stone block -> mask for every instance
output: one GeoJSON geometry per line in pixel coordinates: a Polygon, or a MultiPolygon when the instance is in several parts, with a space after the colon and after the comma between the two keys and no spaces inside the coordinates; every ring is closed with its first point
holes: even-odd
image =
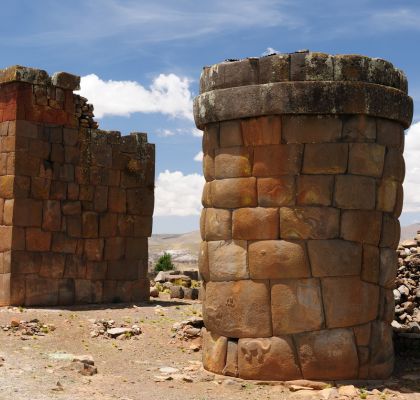
{"type": "Polygon", "coordinates": [[[347,168],[348,150],[348,144],[344,143],[317,143],[315,144],[306,144],[304,152],[302,171],[305,174],[337,174],[346,172],[347,168]]]}
{"type": "Polygon", "coordinates": [[[213,205],[211,193],[211,189],[212,185],[210,184],[213,182],[206,182],[203,187],[202,198],[201,200],[203,207],[213,207],[213,205]]]}
{"type": "Polygon", "coordinates": [[[38,274],[41,266],[42,260],[42,254],[37,252],[21,251],[13,251],[13,259],[11,259],[11,272],[14,274],[38,274]]]}
{"type": "Polygon", "coordinates": [[[41,267],[40,265],[39,274],[40,277],[58,279],[62,278],[64,274],[66,256],[63,254],[53,253],[49,252],[51,253],[46,253],[42,254],[41,267]]]}
{"type": "Polygon", "coordinates": [[[86,277],[86,262],[80,257],[76,255],[72,254],[68,254],[67,256],[66,254],[66,262],[65,267],[64,278],[66,278],[81,279],[86,277]]]}
{"type": "Polygon", "coordinates": [[[107,186],[106,186],[96,186],[95,190],[94,199],[94,210],[98,212],[103,212],[107,211],[108,188],[107,186]]]}
{"type": "Polygon", "coordinates": [[[78,241],[78,240],[70,237],[64,233],[62,232],[55,232],[53,233],[52,242],[52,247],[51,249],[53,252],[71,254],[75,254],[78,241]]]}
{"type": "MultiPolygon", "coordinates": [[[[127,190],[127,213],[133,215],[152,216],[154,207],[154,193],[151,187],[147,187],[145,188],[136,188],[127,190]]],[[[112,208],[108,205],[110,212],[112,208]]]]}
{"type": "Polygon", "coordinates": [[[5,225],[11,225],[13,224],[14,206],[14,199],[7,199],[5,200],[1,199],[2,204],[0,205],[1,209],[0,213],[2,213],[2,223],[5,225]]]}
{"type": "Polygon", "coordinates": [[[219,123],[214,123],[212,124],[207,124],[204,129],[202,142],[203,152],[206,154],[210,152],[214,152],[215,149],[219,148],[219,123]]]}
{"type": "Polygon", "coordinates": [[[61,204],[62,211],[63,215],[80,215],[81,213],[81,202],[79,201],[62,201],[61,204]]]}
{"type": "Polygon", "coordinates": [[[103,258],[104,243],[104,239],[86,239],[84,242],[84,254],[87,260],[90,261],[101,261],[103,258]]]}
{"type": "Polygon", "coordinates": [[[224,208],[252,207],[257,205],[256,180],[253,176],[248,178],[234,178],[218,180],[211,182],[211,203],[215,207],[224,208]]]}
{"type": "Polygon", "coordinates": [[[282,175],[290,175],[297,174],[300,172],[303,149],[303,145],[299,144],[288,144],[290,145],[278,144],[280,145],[258,146],[254,148],[254,154],[253,175],[257,177],[272,177],[282,175]]]}
{"type": "Polygon", "coordinates": [[[211,331],[232,338],[237,338],[268,337],[272,336],[269,285],[268,281],[260,281],[242,280],[244,281],[220,282],[208,282],[206,285],[206,297],[204,305],[203,315],[206,327],[211,331]]]}
{"type": "Polygon", "coordinates": [[[335,177],[335,195],[334,193],[335,206],[345,209],[365,209],[369,210],[375,208],[376,196],[376,184],[375,179],[361,176],[345,175],[340,175],[335,177]]]}
{"type": "Polygon", "coordinates": [[[351,143],[349,151],[349,173],[357,175],[360,175],[376,177],[381,177],[383,171],[385,151],[385,146],[373,143],[351,143]]]}
{"type": "Polygon", "coordinates": [[[117,233],[117,214],[110,213],[106,213],[106,214],[101,215],[99,221],[99,236],[102,237],[111,237],[116,235],[117,233]]]}
{"type": "Polygon", "coordinates": [[[354,335],[355,333],[356,342],[357,346],[368,346],[370,342],[371,332],[371,325],[372,324],[368,323],[366,324],[360,325],[353,327],[354,335]]]}
{"type": "Polygon", "coordinates": [[[51,232],[45,232],[38,228],[26,228],[26,250],[31,251],[39,251],[37,252],[45,251],[49,251],[51,247],[51,239],[52,235],[51,232]]]}
{"type": "Polygon", "coordinates": [[[35,275],[26,275],[26,284],[25,305],[28,306],[53,306],[58,304],[58,293],[59,281],[58,279],[46,278],[39,277],[35,275]]]}
{"type": "Polygon", "coordinates": [[[394,353],[392,335],[392,329],[389,323],[381,321],[373,321],[372,326],[371,340],[370,347],[371,351],[369,373],[369,379],[386,379],[392,374],[394,363],[394,353]]]}
{"type": "Polygon", "coordinates": [[[203,367],[207,370],[221,375],[225,367],[226,363],[227,344],[228,342],[226,337],[221,336],[214,332],[209,332],[204,327],[202,331],[203,343],[203,367]]]}
{"type": "Polygon", "coordinates": [[[381,118],[377,118],[377,143],[389,147],[394,147],[400,150],[404,149],[403,148],[404,138],[404,128],[399,122],[381,118]]]}
{"type": "Polygon", "coordinates": [[[198,265],[199,273],[202,279],[207,283],[210,279],[209,263],[208,252],[208,243],[204,241],[202,241],[200,245],[200,247],[198,259],[198,265]]]}
{"type": "Polygon", "coordinates": [[[327,328],[348,327],[354,325],[359,325],[373,320],[377,317],[379,300],[379,286],[362,281],[359,277],[331,277],[322,279],[322,290],[327,328]]]}
{"type": "Polygon", "coordinates": [[[2,175],[4,176],[0,176],[0,197],[6,199],[12,199],[14,196],[14,181],[15,177],[12,175],[2,175]]]}
{"type": "Polygon", "coordinates": [[[59,283],[58,294],[58,305],[69,305],[74,304],[75,292],[75,287],[74,280],[72,279],[60,279],[59,283]]]}
{"type": "Polygon", "coordinates": [[[103,296],[103,282],[99,281],[92,281],[84,279],[75,279],[75,303],[80,304],[101,303],[103,296]]]}
{"type": "Polygon", "coordinates": [[[327,207],[293,207],[295,208],[282,207],[280,210],[280,237],[283,239],[332,239],[338,237],[339,231],[339,210],[327,207]]]}
{"type": "Polygon", "coordinates": [[[262,116],[262,117],[243,119],[241,121],[242,132],[244,144],[246,146],[273,145],[281,143],[281,116],[262,116]]]}
{"type": "Polygon", "coordinates": [[[358,243],[351,242],[340,240],[311,240],[307,242],[309,258],[312,270],[312,275],[316,277],[359,275],[361,270],[362,260],[362,246],[358,243]]]}
{"type": "Polygon", "coordinates": [[[210,279],[212,281],[229,281],[247,279],[249,278],[249,273],[247,263],[247,245],[246,241],[240,240],[234,240],[230,241],[214,241],[208,242],[208,255],[210,279]]]}
{"type": "Polygon", "coordinates": [[[320,284],[318,279],[292,279],[294,280],[271,281],[271,308],[272,314],[273,334],[277,336],[281,335],[321,329],[324,322],[322,300],[320,284]]]}
{"type": "Polygon", "coordinates": [[[385,157],[383,175],[383,179],[388,179],[395,180],[401,183],[404,179],[405,175],[405,164],[403,156],[400,150],[393,148],[388,148],[386,152],[385,157]]]}
{"type": "Polygon", "coordinates": [[[67,196],[67,183],[65,182],[57,181],[55,180],[51,182],[50,193],[50,199],[55,200],[65,200],[67,196]]]}
{"type": "Polygon", "coordinates": [[[87,211],[82,213],[82,229],[83,237],[86,238],[94,238],[98,237],[98,214],[94,212],[87,211]]]}
{"type": "Polygon", "coordinates": [[[200,231],[200,236],[202,240],[205,240],[205,228],[206,216],[207,208],[203,208],[201,211],[199,223],[200,231]]]}
{"type": "Polygon", "coordinates": [[[110,212],[121,213],[125,213],[126,211],[126,191],[123,189],[118,188],[120,187],[110,187],[108,191],[108,207],[110,212]]]}
{"type": "Polygon", "coordinates": [[[207,181],[211,181],[215,179],[215,166],[214,151],[212,151],[212,153],[203,154],[203,173],[206,180],[207,181]]]}
{"type": "Polygon", "coordinates": [[[368,244],[378,245],[380,238],[382,217],[381,213],[376,211],[356,210],[347,210],[342,212],[341,219],[341,237],[346,240],[360,242],[368,244]]]}
{"type": "Polygon", "coordinates": [[[394,208],[393,213],[394,217],[398,218],[401,214],[403,206],[403,203],[404,193],[402,184],[399,184],[397,187],[396,203],[394,208]]]}
{"type": "Polygon", "coordinates": [[[303,175],[297,176],[297,189],[296,200],[298,205],[314,205],[327,206],[331,205],[334,185],[334,178],[331,176],[303,175]]]}
{"type": "Polygon", "coordinates": [[[273,54],[259,59],[259,75],[261,83],[265,83],[285,81],[289,81],[290,69],[290,54],[273,54]]]}
{"type": "Polygon", "coordinates": [[[357,348],[355,342],[354,335],[351,329],[332,329],[300,334],[295,337],[297,350],[304,379],[330,380],[355,379],[358,377],[358,369],[359,365],[358,361],[357,348]]]}
{"type": "Polygon", "coordinates": [[[288,143],[321,143],[338,141],[341,137],[342,125],[341,119],[336,116],[328,116],[318,115],[314,116],[310,115],[287,115],[282,117],[282,138],[288,143]]]}
{"type": "Polygon", "coordinates": [[[107,260],[119,260],[123,258],[124,257],[125,249],[125,239],[122,237],[110,237],[105,240],[105,248],[104,259],[107,260]]]}
{"type": "Polygon", "coordinates": [[[227,346],[226,359],[226,363],[224,368],[223,369],[222,374],[226,376],[238,377],[238,342],[232,340],[228,340],[227,346]]]}
{"type": "Polygon", "coordinates": [[[365,244],[363,247],[363,259],[362,264],[361,279],[368,282],[376,284],[378,283],[379,275],[379,265],[380,261],[379,252],[379,247],[365,244]]]}
{"type": "Polygon", "coordinates": [[[380,244],[381,247],[389,247],[395,249],[397,248],[400,239],[400,235],[401,231],[400,224],[397,218],[396,218],[391,215],[384,213],[382,223],[382,230],[380,244]]]}
{"type": "Polygon", "coordinates": [[[90,261],[86,263],[86,279],[93,280],[93,281],[98,280],[102,280],[106,278],[106,276],[108,265],[106,261],[102,261],[98,262],[94,261],[90,261]]]}
{"type": "Polygon", "coordinates": [[[279,236],[279,216],[278,209],[274,208],[269,208],[258,207],[254,208],[242,208],[233,211],[232,222],[232,236],[234,239],[247,240],[262,240],[277,239],[279,236]]]}
{"type": "Polygon", "coordinates": [[[216,240],[228,240],[232,238],[232,215],[230,211],[222,209],[209,208],[205,210],[204,238],[209,241],[216,240]]]}
{"type": "Polygon", "coordinates": [[[378,187],[377,192],[376,208],[381,211],[388,212],[393,212],[396,206],[397,200],[397,195],[399,187],[401,184],[396,181],[388,179],[382,179],[378,187]]]}
{"type": "Polygon", "coordinates": [[[395,279],[397,271],[398,265],[398,258],[397,254],[393,249],[387,248],[380,248],[380,260],[379,285],[383,287],[393,289],[395,286],[395,279]]]}
{"type": "Polygon", "coordinates": [[[385,289],[381,288],[380,293],[379,310],[378,315],[378,319],[386,322],[391,324],[394,319],[395,315],[395,301],[393,291],[392,289],[385,289]]]}
{"type": "Polygon", "coordinates": [[[42,211],[43,205],[42,201],[38,200],[26,199],[15,199],[14,204],[15,209],[20,211],[14,213],[14,225],[18,226],[29,227],[40,227],[42,222],[42,211]]]}
{"type": "Polygon", "coordinates": [[[129,260],[137,260],[148,256],[148,242],[147,238],[139,237],[134,238],[128,237],[126,240],[125,254],[125,258],[129,260]]]}
{"type": "Polygon", "coordinates": [[[304,242],[279,240],[266,240],[262,241],[251,242],[248,247],[249,269],[251,279],[278,279],[301,278],[310,277],[310,269],[308,261],[304,242]]]}
{"type": "Polygon", "coordinates": [[[82,219],[80,215],[77,215],[73,216],[67,216],[66,218],[66,222],[67,234],[71,237],[78,238],[82,237],[82,219]]]}
{"type": "Polygon", "coordinates": [[[220,137],[220,147],[229,147],[242,146],[243,144],[242,134],[241,127],[241,120],[231,120],[229,121],[224,121],[220,123],[219,133],[220,137]]]}
{"type": "Polygon", "coordinates": [[[280,176],[282,177],[270,178],[259,178],[257,181],[258,205],[264,207],[289,206],[294,205],[295,199],[295,178],[292,176],[280,176]]]}
{"type": "Polygon", "coordinates": [[[51,180],[47,178],[37,177],[32,177],[31,180],[31,197],[37,199],[48,199],[49,197],[50,190],[51,180]]]}
{"type": "Polygon", "coordinates": [[[43,218],[42,229],[49,231],[61,231],[61,212],[60,201],[54,200],[48,200],[44,202],[43,211],[43,218]]]}
{"type": "Polygon", "coordinates": [[[247,177],[251,175],[251,154],[249,148],[245,147],[229,147],[215,150],[215,159],[214,163],[215,173],[215,178],[218,179],[242,177],[247,177]]]}
{"type": "Polygon", "coordinates": [[[353,115],[345,116],[343,122],[343,126],[342,139],[349,142],[371,142],[375,141],[376,137],[376,119],[363,114],[353,115]]]}
{"type": "Polygon", "coordinates": [[[281,380],[283,381],[301,378],[301,373],[294,346],[291,338],[286,336],[281,337],[246,339],[239,339],[238,346],[238,357],[239,377],[243,379],[262,380],[281,380]]]}

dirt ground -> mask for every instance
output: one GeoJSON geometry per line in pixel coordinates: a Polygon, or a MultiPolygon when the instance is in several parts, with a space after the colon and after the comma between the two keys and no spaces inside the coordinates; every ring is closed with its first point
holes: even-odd
{"type": "Polygon", "coordinates": [[[398,376],[386,382],[360,383],[358,396],[345,395],[345,391],[338,392],[334,387],[325,389],[321,392],[305,390],[291,392],[285,384],[270,385],[216,376],[203,370],[200,363],[201,353],[189,349],[190,343],[171,338],[171,328],[174,323],[201,314],[201,303],[191,301],[152,301],[147,304],[134,304],[76,307],[65,309],[34,309],[0,308],[0,325],[9,324],[12,319],[28,321],[35,318],[46,324],[53,324],[56,329],[42,336],[34,336],[22,341],[21,336],[7,331],[0,330],[0,399],[26,399],[30,400],[53,399],[88,399],[162,400],[189,399],[194,400],[231,399],[324,399],[330,398],[405,399],[420,399],[420,359],[398,359],[399,371],[398,376]],[[102,337],[91,338],[94,319],[113,319],[118,324],[124,322],[140,325],[142,334],[128,340],[106,339],[102,337]],[[83,376],[72,368],[71,355],[92,355],[99,373],[92,376],[83,376]],[[172,367],[180,370],[169,375],[159,370],[165,367],[172,367]]]}

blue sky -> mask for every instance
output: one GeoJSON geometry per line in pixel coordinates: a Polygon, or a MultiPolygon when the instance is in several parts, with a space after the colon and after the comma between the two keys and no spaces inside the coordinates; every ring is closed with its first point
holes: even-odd
{"type": "MultiPolygon", "coordinates": [[[[83,76],[82,92],[95,104],[101,128],[128,132],[147,131],[151,142],[156,143],[157,155],[156,175],[157,183],[157,199],[154,233],[184,232],[197,229],[202,179],[201,163],[193,160],[200,151],[201,139],[191,119],[191,100],[198,92],[198,80],[202,67],[228,59],[262,55],[269,47],[284,53],[304,48],[331,53],[358,53],[387,59],[407,73],[410,93],[415,102],[415,123],[420,120],[420,13],[419,0],[357,0],[347,1],[313,0],[205,1],[195,0],[161,1],[123,0],[75,0],[69,1],[45,0],[16,0],[2,3],[1,39],[0,44],[2,67],[18,64],[42,68],[49,72],[66,71],[83,76]]],[[[419,141],[420,124],[416,124],[408,133],[406,203],[402,219],[403,225],[420,220],[420,149],[419,141]]]]}

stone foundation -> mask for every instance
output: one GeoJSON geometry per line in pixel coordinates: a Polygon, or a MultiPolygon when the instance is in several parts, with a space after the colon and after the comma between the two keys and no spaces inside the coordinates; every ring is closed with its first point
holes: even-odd
{"type": "Polygon", "coordinates": [[[0,71],[0,305],[60,305],[144,300],[149,298],[149,282],[147,278],[148,238],[151,234],[154,199],[154,145],[148,144],[146,134],[138,132],[124,137],[118,132],[99,131],[93,117],[93,106],[88,104],[86,99],[73,93],[79,86],[80,78],[66,73],[57,73],[51,77],[44,71],[16,66],[0,71]]]}
{"type": "Polygon", "coordinates": [[[408,96],[405,76],[386,61],[359,56],[333,56],[317,53],[292,53],[218,64],[204,70],[201,77],[201,94],[195,99],[194,108],[197,127],[204,130],[203,144],[205,184],[201,222],[200,272],[205,281],[204,319],[207,330],[204,335],[204,367],[216,373],[248,379],[287,380],[302,378],[331,380],[387,378],[393,370],[392,322],[394,309],[393,286],[397,265],[396,249],[400,231],[398,219],[402,209],[404,168],[402,153],[404,144],[404,129],[411,125],[412,101],[408,96]]]}

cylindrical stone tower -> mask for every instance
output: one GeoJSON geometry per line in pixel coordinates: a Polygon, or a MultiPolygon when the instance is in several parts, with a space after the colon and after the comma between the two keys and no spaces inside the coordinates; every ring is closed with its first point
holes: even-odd
{"type": "Polygon", "coordinates": [[[195,99],[194,112],[197,127],[204,130],[203,145],[205,183],[201,224],[202,244],[200,258],[200,271],[205,283],[204,317],[205,325],[203,355],[204,367],[213,372],[247,379],[288,380],[301,378],[329,380],[388,377],[393,370],[392,321],[394,312],[393,287],[397,264],[396,249],[400,232],[398,219],[402,207],[404,167],[403,157],[404,129],[410,125],[412,114],[412,100],[407,94],[407,82],[404,74],[387,61],[354,55],[329,55],[320,53],[298,52],[221,63],[204,69],[201,78],[201,94],[195,99]]]}

